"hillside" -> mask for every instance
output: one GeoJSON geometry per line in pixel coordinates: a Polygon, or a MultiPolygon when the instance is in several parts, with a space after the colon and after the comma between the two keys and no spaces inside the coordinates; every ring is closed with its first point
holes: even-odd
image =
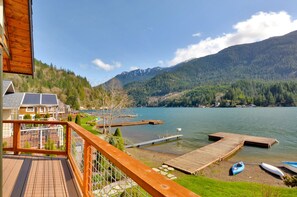
{"type": "Polygon", "coordinates": [[[106,86],[110,86],[112,82],[112,80],[116,80],[121,86],[125,86],[127,84],[134,82],[142,82],[150,79],[156,76],[157,75],[162,73],[168,70],[168,68],[155,67],[153,68],[142,69],[138,69],[128,72],[124,72],[115,76],[115,77],[103,84],[106,86]]]}
{"type": "Polygon", "coordinates": [[[98,106],[100,102],[100,96],[103,91],[103,89],[99,87],[93,89],[87,79],[80,76],[75,75],[72,71],[62,69],[58,69],[52,65],[48,65],[37,60],[35,60],[35,72],[34,79],[30,76],[12,74],[8,74],[4,73],[4,79],[9,79],[13,81],[16,91],[23,92],[53,93],[58,95],[58,98],[63,102],[70,105],[75,109],[79,109],[81,107],[89,108],[98,106]]]}
{"type": "Polygon", "coordinates": [[[129,83],[124,86],[129,93],[136,101],[137,105],[147,105],[150,97],[160,97],[172,93],[181,92],[193,89],[199,86],[212,85],[220,85],[224,84],[229,85],[239,80],[255,80],[272,81],[295,80],[297,75],[297,30],[283,36],[275,37],[259,42],[234,46],[225,49],[215,54],[181,63],[171,68],[169,71],[158,74],[154,77],[146,81],[129,83]]]}

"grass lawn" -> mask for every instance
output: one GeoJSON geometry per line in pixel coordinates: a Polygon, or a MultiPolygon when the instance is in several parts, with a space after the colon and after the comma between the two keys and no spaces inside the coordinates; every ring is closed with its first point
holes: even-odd
{"type": "Polygon", "coordinates": [[[272,186],[255,183],[241,182],[229,182],[212,179],[206,177],[200,176],[186,175],[176,180],[176,182],[203,197],[209,197],[226,196],[230,197],[234,196],[239,197],[263,197],[261,196],[268,197],[288,197],[297,196],[297,188],[289,188],[272,186]]]}
{"type": "Polygon", "coordinates": [[[91,122],[97,118],[95,116],[85,115],[85,117],[81,118],[81,126],[85,129],[96,135],[100,132],[99,131],[93,128],[95,128],[95,127],[88,124],[87,123],[87,122],[91,122]]]}

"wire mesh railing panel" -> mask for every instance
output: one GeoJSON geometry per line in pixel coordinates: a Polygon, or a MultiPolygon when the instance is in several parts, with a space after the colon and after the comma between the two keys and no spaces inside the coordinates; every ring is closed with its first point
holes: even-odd
{"type": "Polygon", "coordinates": [[[94,148],[92,146],[91,150],[91,154],[92,154],[90,163],[91,169],[90,175],[89,179],[91,180],[89,187],[91,189],[91,193],[95,196],[104,196],[108,197],[113,196],[123,196],[127,197],[150,196],[149,194],[123,172],[118,168],[109,160],[107,158],[94,148]]]}
{"type": "Polygon", "coordinates": [[[13,146],[13,123],[3,123],[3,148],[12,148],[13,146]]]}
{"type": "Polygon", "coordinates": [[[34,149],[53,150],[60,151],[58,150],[65,151],[65,130],[63,126],[62,125],[48,124],[21,124],[20,127],[20,148],[34,149]]]}
{"type": "Polygon", "coordinates": [[[70,152],[73,159],[77,168],[78,168],[81,177],[79,178],[83,178],[84,168],[84,144],[85,142],[83,138],[78,135],[75,131],[71,131],[71,150],[70,152]]]}

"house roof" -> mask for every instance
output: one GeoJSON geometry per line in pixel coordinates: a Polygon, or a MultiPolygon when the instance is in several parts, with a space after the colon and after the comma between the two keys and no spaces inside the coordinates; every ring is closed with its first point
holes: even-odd
{"type": "Polygon", "coordinates": [[[24,74],[33,75],[34,71],[33,47],[32,24],[32,0],[4,0],[4,25],[3,32],[4,36],[0,40],[2,44],[4,49],[3,58],[3,70],[4,72],[24,74]]]}
{"type": "Polygon", "coordinates": [[[3,109],[19,109],[23,100],[25,93],[10,93],[12,94],[7,94],[3,96],[3,109]]]}
{"type": "Polygon", "coordinates": [[[3,80],[3,96],[8,93],[14,93],[15,91],[12,81],[7,80],[3,80]]]}
{"type": "Polygon", "coordinates": [[[56,106],[58,105],[57,96],[54,94],[49,94],[31,93],[25,93],[24,99],[22,103],[22,106],[44,106],[42,105],[49,106],[56,106]]]}
{"type": "Polygon", "coordinates": [[[56,94],[40,93],[15,93],[15,90],[12,81],[8,80],[3,80],[3,108],[6,109],[18,109],[22,106],[26,107],[30,106],[58,106],[58,99],[56,94]]]}

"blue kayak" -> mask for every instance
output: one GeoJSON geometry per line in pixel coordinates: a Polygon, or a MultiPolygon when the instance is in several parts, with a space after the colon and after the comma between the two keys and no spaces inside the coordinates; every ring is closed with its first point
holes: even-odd
{"type": "Polygon", "coordinates": [[[238,174],[244,170],[245,166],[243,162],[241,161],[242,162],[238,162],[233,165],[231,169],[232,176],[233,175],[234,175],[238,174]]]}
{"type": "Polygon", "coordinates": [[[296,173],[297,173],[297,162],[295,161],[285,161],[283,162],[284,166],[285,167],[290,170],[296,173]]]}

